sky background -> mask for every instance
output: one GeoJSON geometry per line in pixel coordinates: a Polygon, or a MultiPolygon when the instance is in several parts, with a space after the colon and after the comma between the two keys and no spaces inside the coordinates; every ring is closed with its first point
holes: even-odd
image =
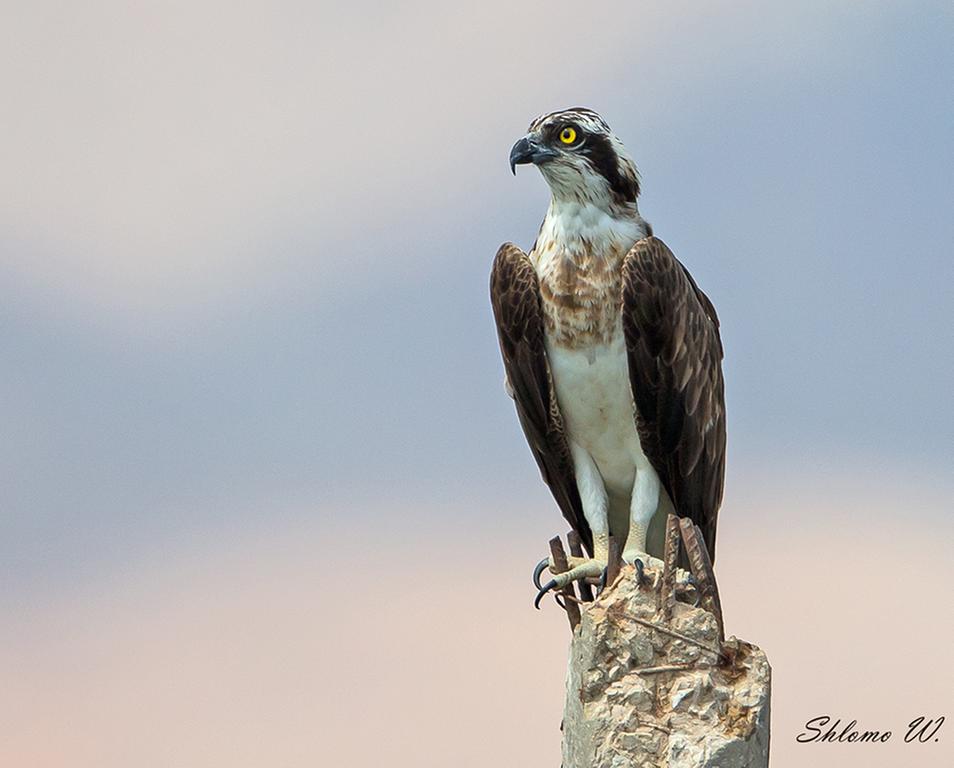
{"type": "Polygon", "coordinates": [[[717,564],[729,631],[765,647],[775,671],[773,751],[780,764],[950,765],[954,731],[935,745],[845,749],[792,743],[803,722],[825,712],[896,732],[915,715],[951,713],[950,602],[936,597],[954,576],[950,554],[954,492],[954,322],[954,149],[954,10],[948,2],[646,3],[483,2],[477,5],[271,2],[55,3],[5,4],[0,32],[0,357],[0,673],[0,763],[31,766],[380,765],[482,765],[502,753],[525,765],[557,765],[566,637],[561,614],[531,612],[528,570],[563,523],[538,474],[505,394],[487,290],[491,259],[504,239],[529,247],[547,205],[547,187],[532,167],[510,177],[506,155],[535,115],[579,103],[599,110],[630,149],[644,178],[641,211],[713,299],[723,324],[730,454],[717,564]],[[889,660],[911,666],[910,675],[882,671],[889,660]]]}

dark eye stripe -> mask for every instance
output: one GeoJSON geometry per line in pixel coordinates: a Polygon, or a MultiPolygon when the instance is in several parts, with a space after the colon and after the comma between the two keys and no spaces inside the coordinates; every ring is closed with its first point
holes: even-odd
{"type": "Polygon", "coordinates": [[[594,134],[581,151],[589,160],[594,169],[606,179],[612,191],[623,201],[635,201],[639,193],[639,186],[637,180],[621,174],[619,168],[619,158],[608,137],[600,134],[594,134]]]}

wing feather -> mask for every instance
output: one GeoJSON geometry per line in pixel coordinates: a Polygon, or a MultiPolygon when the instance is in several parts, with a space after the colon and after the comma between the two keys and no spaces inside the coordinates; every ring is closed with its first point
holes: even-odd
{"type": "Polygon", "coordinates": [[[642,447],[670,496],[679,515],[688,517],[701,527],[710,555],[714,562],[717,518],[723,492],[726,437],[724,385],[721,363],[723,355],[716,309],[661,239],[649,237],[639,241],[628,254],[623,264],[622,313],[637,426],[642,447]]]}
{"type": "Polygon", "coordinates": [[[567,521],[578,532],[587,551],[592,553],[592,534],[584,517],[562,418],[557,402],[544,343],[544,321],[537,276],[527,255],[513,243],[506,243],[498,250],[492,269],[490,284],[491,298],[506,375],[511,388],[519,420],[542,475],[567,521]]]}

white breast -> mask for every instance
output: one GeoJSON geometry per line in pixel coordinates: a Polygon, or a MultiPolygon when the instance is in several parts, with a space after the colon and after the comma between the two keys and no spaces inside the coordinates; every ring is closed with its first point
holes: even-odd
{"type": "Polygon", "coordinates": [[[547,350],[558,401],[569,438],[593,457],[608,493],[629,499],[637,468],[648,466],[636,430],[619,303],[620,287],[619,273],[625,255],[636,241],[646,235],[646,225],[634,207],[622,213],[610,211],[590,201],[564,201],[554,199],[542,226],[532,257],[540,281],[547,326],[546,332],[547,350]]]}
{"type": "Polygon", "coordinates": [[[548,342],[548,354],[558,401],[569,438],[587,451],[596,462],[608,491],[613,494],[628,495],[632,487],[637,466],[645,466],[646,462],[635,427],[634,412],[623,333],[620,326],[609,342],[582,349],[573,349],[548,342]]]}

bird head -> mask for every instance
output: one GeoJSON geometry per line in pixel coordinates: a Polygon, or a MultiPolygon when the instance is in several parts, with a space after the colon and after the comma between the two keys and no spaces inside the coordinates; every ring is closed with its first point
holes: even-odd
{"type": "Polygon", "coordinates": [[[550,187],[554,198],[620,206],[634,204],[639,193],[639,179],[636,167],[623,146],[600,115],[589,109],[578,107],[542,115],[532,122],[526,135],[514,144],[510,153],[511,170],[515,173],[515,165],[532,163],[538,167],[550,187]]]}

